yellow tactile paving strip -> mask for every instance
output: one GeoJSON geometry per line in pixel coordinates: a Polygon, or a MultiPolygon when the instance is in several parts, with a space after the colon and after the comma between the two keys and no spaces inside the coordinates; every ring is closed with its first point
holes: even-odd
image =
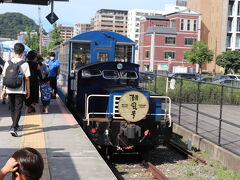
{"type": "Polygon", "coordinates": [[[48,162],[47,157],[45,140],[42,122],[42,117],[40,111],[41,113],[39,106],[36,106],[36,113],[30,114],[25,113],[25,116],[23,124],[22,138],[21,141],[20,148],[27,147],[31,147],[37,149],[41,154],[44,160],[44,169],[43,174],[41,180],[50,180],[50,175],[48,166],[48,162]]]}

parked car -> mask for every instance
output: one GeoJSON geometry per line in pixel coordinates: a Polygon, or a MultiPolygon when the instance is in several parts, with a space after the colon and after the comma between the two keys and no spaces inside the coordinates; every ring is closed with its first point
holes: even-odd
{"type": "Polygon", "coordinates": [[[213,82],[214,83],[223,85],[236,87],[240,88],[240,81],[231,79],[220,79],[213,82]]]}
{"type": "Polygon", "coordinates": [[[172,78],[176,78],[191,79],[196,80],[201,76],[199,74],[193,73],[174,73],[169,77],[172,78]]]}
{"type": "Polygon", "coordinates": [[[224,74],[220,75],[217,75],[213,78],[216,80],[221,80],[219,79],[227,80],[231,80],[231,78],[227,75],[222,75],[224,74]]]}
{"type": "Polygon", "coordinates": [[[214,80],[214,78],[212,77],[200,77],[196,80],[204,82],[213,82],[214,80]]]}
{"type": "Polygon", "coordinates": [[[140,83],[145,82],[152,82],[153,81],[155,76],[154,72],[140,72],[139,75],[139,79],[140,83]]]}
{"type": "Polygon", "coordinates": [[[240,75],[230,74],[226,75],[228,76],[232,79],[235,80],[240,81],[240,75]]]}

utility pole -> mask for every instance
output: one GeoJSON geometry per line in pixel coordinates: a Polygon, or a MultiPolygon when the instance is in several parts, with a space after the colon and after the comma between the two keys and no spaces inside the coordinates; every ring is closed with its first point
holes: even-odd
{"type": "Polygon", "coordinates": [[[39,22],[39,54],[42,54],[42,39],[43,29],[41,19],[41,8],[42,7],[38,6],[38,10],[39,22]]]}

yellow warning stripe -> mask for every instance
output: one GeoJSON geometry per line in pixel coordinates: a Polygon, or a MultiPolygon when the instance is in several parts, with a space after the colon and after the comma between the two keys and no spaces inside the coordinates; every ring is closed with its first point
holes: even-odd
{"type": "Polygon", "coordinates": [[[27,111],[25,114],[25,119],[24,117],[22,136],[20,146],[20,148],[27,147],[29,147],[37,149],[41,154],[43,158],[44,162],[44,169],[43,174],[41,179],[44,180],[50,180],[50,176],[48,164],[46,148],[44,133],[43,128],[41,112],[39,106],[37,106],[36,109],[36,113],[32,114],[27,114],[27,111]]]}

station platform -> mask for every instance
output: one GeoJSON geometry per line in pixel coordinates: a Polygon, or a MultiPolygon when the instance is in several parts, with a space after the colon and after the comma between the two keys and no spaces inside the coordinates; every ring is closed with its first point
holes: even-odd
{"type": "MultiPolygon", "coordinates": [[[[58,98],[51,101],[49,114],[42,114],[40,106],[38,104],[36,108],[36,113],[26,113],[24,108],[19,124],[23,127],[23,130],[18,132],[18,137],[12,137],[9,131],[12,121],[10,117],[10,113],[8,104],[3,105],[0,98],[0,166],[3,166],[10,155],[11,156],[17,149],[24,147],[31,147],[37,149],[42,155],[44,159],[44,172],[41,180],[100,180],[112,180],[117,179],[103,159],[85,134],[81,127],[77,123],[77,122],[59,98],[58,98]]],[[[10,180],[10,175],[5,179],[10,180]]]]}

